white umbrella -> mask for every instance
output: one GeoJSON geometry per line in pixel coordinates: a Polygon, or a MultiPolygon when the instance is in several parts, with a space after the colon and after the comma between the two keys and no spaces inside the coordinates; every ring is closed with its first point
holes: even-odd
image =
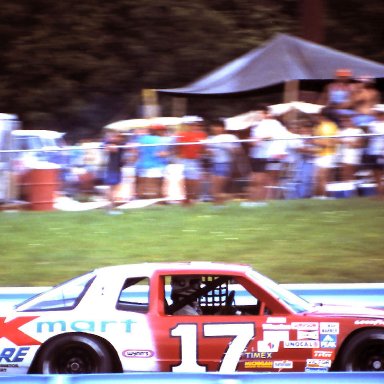
{"type": "Polygon", "coordinates": [[[308,114],[318,114],[324,107],[324,105],[315,104],[297,101],[293,101],[293,102],[271,105],[268,107],[271,113],[275,115],[281,115],[294,110],[302,112],[308,114]]]}
{"type": "Polygon", "coordinates": [[[258,122],[261,118],[260,112],[258,111],[251,111],[236,116],[225,119],[225,125],[227,130],[241,130],[246,129],[258,122]]]}
{"type": "Polygon", "coordinates": [[[172,127],[177,126],[182,123],[182,119],[178,117],[156,117],[152,118],[148,118],[134,119],[123,120],[108,124],[103,128],[114,130],[123,131],[127,131],[132,130],[138,128],[147,128],[154,125],[163,125],[168,127],[172,127]]]}

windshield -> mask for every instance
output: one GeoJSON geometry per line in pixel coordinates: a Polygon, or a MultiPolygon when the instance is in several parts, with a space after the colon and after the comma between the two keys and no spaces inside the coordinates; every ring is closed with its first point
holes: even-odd
{"type": "Polygon", "coordinates": [[[41,149],[42,146],[39,138],[34,136],[16,136],[14,137],[15,143],[15,147],[16,149],[27,150],[41,149]]]}
{"type": "Polygon", "coordinates": [[[296,313],[306,312],[312,309],[313,305],[302,298],[289,291],[270,279],[260,274],[255,271],[253,271],[248,274],[255,280],[266,290],[282,301],[288,306],[296,313]]]}
{"type": "Polygon", "coordinates": [[[48,137],[42,137],[42,142],[44,147],[53,147],[51,148],[57,147],[59,148],[63,146],[63,142],[60,138],[48,137]]]}
{"type": "Polygon", "coordinates": [[[31,298],[16,306],[16,311],[34,311],[57,310],[67,310],[75,308],[95,278],[95,272],[91,272],[86,274],[85,274],[58,285],[47,291],[31,298]]]}

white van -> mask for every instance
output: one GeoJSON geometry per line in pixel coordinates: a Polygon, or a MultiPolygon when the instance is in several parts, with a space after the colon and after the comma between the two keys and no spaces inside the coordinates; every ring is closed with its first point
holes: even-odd
{"type": "Polygon", "coordinates": [[[20,121],[16,115],[10,114],[0,113],[0,201],[6,200],[10,200],[11,190],[11,157],[8,151],[12,149],[12,132],[15,130],[20,128],[20,121]]]}
{"type": "Polygon", "coordinates": [[[66,156],[65,151],[61,150],[65,147],[65,143],[63,139],[64,133],[46,130],[13,130],[11,136],[12,150],[16,151],[12,157],[14,162],[13,166],[20,166],[24,168],[38,168],[40,162],[47,162],[56,164],[61,166],[65,165],[66,156]]]}
{"type": "Polygon", "coordinates": [[[29,169],[33,169],[46,168],[54,164],[63,169],[67,164],[68,153],[63,150],[65,143],[63,139],[64,134],[56,131],[40,130],[4,129],[0,141],[0,164],[1,176],[4,187],[0,192],[0,200],[4,200],[17,198],[18,183],[20,176],[29,169]]]}

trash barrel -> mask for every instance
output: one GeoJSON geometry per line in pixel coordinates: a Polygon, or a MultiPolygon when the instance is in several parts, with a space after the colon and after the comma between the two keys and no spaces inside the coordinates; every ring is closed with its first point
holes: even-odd
{"type": "Polygon", "coordinates": [[[36,211],[48,211],[54,209],[54,203],[56,192],[58,188],[59,168],[57,167],[50,167],[52,168],[36,169],[29,169],[26,173],[23,182],[23,186],[24,188],[26,201],[29,202],[29,209],[36,211]]]}

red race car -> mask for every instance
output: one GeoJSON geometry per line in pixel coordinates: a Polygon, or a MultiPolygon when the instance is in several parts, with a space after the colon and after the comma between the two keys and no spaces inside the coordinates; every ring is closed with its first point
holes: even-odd
{"type": "Polygon", "coordinates": [[[213,371],[227,373],[233,372],[298,371],[312,372],[341,371],[384,371],[384,312],[376,309],[325,305],[308,303],[247,266],[206,262],[184,263],[149,263],[100,268],[64,283],[28,300],[0,316],[0,373],[85,373],[141,371],[182,372],[200,372],[213,371]]]}

